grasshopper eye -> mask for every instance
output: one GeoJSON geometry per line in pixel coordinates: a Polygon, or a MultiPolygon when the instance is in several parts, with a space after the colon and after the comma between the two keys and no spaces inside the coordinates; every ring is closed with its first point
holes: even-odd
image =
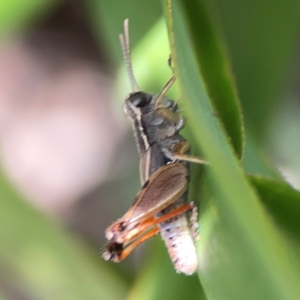
{"type": "Polygon", "coordinates": [[[142,92],[135,92],[130,94],[128,99],[134,106],[139,108],[147,106],[151,101],[152,97],[152,96],[146,93],[142,92]]]}

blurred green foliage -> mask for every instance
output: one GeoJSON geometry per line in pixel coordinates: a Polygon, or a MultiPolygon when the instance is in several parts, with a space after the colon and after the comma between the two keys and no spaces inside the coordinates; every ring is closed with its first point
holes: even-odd
{"type": "MultiPolygon", "coordinates": [[[[127,279],[120,276],[78,237],[73,236],[60,228],[29,206],[2,175],[0,179],[0,264],[2,281],[13,282],[33,298],[44,299],[167,299],[298,299],[300,294],[298,279],[300,275],[299,254],[299,233],[300,194],[283,181],[280,175],[265,157],[262,148],[268,130],[269,120],[276,111],[276,105],[288,89],[288,77],[297,39],[300,5],[298,1],[235,1],[174,0],[168,3],[148,0],[104,1],[84,1],[86,17],[96,38],[106,51],[111,64],[120,67],[119,76],[116,85],[123,99],[130,89],[126,82],[118,38],[124,18],[130,18],[134,65],[138,80],[143,89],[158,92],[171,74],[166,62],[170,47],[174,56],[181,97],[179,103],[188,122],[187,132],[197,153],[201,152],[210,161],[210,166],[205,168],[203,177],[198,178],[199,169],[192,173],[192,195],[201,200],[200,213],[200,240],[197,246],[200,264],[198,276],[186,277],[175,273],[161,242],[156,238],[146,251],[143,266],[130,287],[127,279]],[[240,99],[245,117],[246,137],[246,149],[243,169],[236,155],[241,156],[243,147],[243,117],[240,110],[237,93],[240,99]],[[168,46],[165,23],[161,20],[164,12],[172,47],[168,46]],[[236,83],[231,79],[230,62],[236,83]]],[[[12,37],[16,34],[27,30],[60,5],[59,1],[15,0],[0,4],[0,37],[12,37]]]]}
{"type": "Polygon", "coordinates": [[[0,38],[9,37],[15,34],[25,31],[28,26],[33,25],[35,21],[41,20],[49,14],[55,7],[60,2],[55,0],[30,0],[26,1],[14,0],[9,1],[1,1],[0,6],[0,38]]]}

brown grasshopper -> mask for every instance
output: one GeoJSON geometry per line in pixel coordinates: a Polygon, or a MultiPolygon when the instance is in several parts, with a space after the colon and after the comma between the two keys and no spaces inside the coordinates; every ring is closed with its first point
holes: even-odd
{"type": "MultiPolygon", "coordinates": [[[[198,264],[194,242],[197,237],[196,229],[197,209],[193,202],[186,203],[188,182],[188,167],[187,162],[206,163],[200,159],[189,155],[190,146],[186,140],[177,133],[184,127],[184,121],[178,110],[176,102],[163,97],[175,81],[175,75],[170,79],[159,95],[153,95],[140,91],[133,75],[131,61],[128,20],[124,21],[124,35],[120,34],[120,40],[126,65],[133,91],[126,98],[123,107],[124,112],[131,121],[140,158],[140,178],[142,186],[132,206],[124,216],[106,229],[106,238],[110,241],[103,254],[103,259],[119,262],[129,255],[138,245],[160,232],[164,240],[175,268],[179,273],[192,274],[196,271],[198,264]],[[188,221],[186,214],[188,210],[192,212],[188,221]]],[[[169,59],[169,65],[173,69],[169,59]]]]}

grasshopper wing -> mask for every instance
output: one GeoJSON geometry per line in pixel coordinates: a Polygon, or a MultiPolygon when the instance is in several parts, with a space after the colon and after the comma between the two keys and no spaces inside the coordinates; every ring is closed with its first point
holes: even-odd
{"type": "Polygon", "coordinates": [[[188,183],[187,177],[188,173],[187,167],[181,163],[171,163],[160,168],[156,171],[144,185],[137,195],[133,204],[129,211],[124,215],[123,220],[130,220],[130,223],[138,222],[150,216],[153,216],[168,206],[179,198],[186,190],[188,183]]]}

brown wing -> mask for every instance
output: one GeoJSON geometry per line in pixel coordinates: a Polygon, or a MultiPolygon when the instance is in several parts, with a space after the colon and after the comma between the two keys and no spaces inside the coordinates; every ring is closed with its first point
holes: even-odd
{"type": "Polygon", "coordinates": [[[188,182],[187,179],[188,171],[185,165],[181,163],[173,163],[162,167],[157,170],[144,185],[137,195],[133,204],[129,211],[120,220],[131,223],[139,222],[148,217],[153,216],[168,206],[179,198],[183,194],[187,187],[188,182]]]}

